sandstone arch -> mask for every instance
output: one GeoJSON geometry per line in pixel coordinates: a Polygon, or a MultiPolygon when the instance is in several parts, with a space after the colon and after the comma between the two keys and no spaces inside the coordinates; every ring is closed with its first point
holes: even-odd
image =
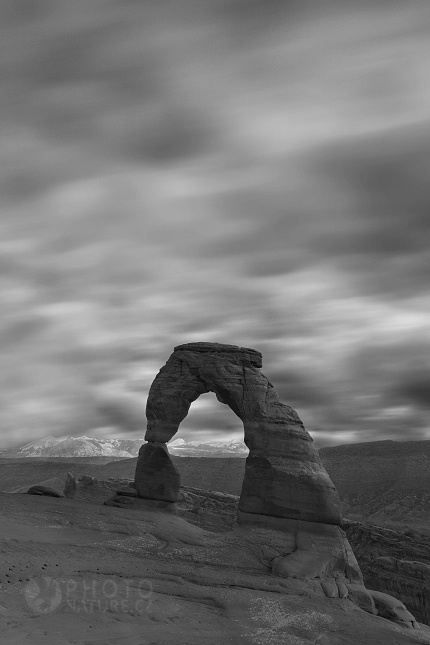
{"type": "Polygon", "coordinates": [[[332,524],[341,524],[340,503],[336,490],[321,462],[312,440],[296,412],[290,407],[280,402],[274,387],[261,372],[262,355],[254,349],[215,343],[190,343],[175,347],[174,351],[153,382],[149,392],[146,411],[148,424],[145,438],[147,442],[141,448],[136,469],[135,485],[140,497],[175,502],[179,492],[179,475],[169,457],[166,444],[175,434],[189,410],[191,403],[204,393],[213,392],[221,403],[227,404],[243,422],[245,443],[249,449],[239,506],[239,521],[244,522],[256,515],[261,515],[332,524]]]}

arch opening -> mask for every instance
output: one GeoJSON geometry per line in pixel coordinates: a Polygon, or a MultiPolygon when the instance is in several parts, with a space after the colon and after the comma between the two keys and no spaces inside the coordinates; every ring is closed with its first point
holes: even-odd
{"type": "Polygon", "coordinates": [[[215,448],[219,447],[219,452],[223,452],[222,448],[225,446],[226,457],[230,456],[237,456],[242,457],[248,455],[248,450],[244,442],[244,429],[243,422],[227,403],[221,402],[216,393],[210,391],[200,395],[196,400],[191,403],[188,413],[179,426],[177,431],[167,445],[170,453],[174,455],[181,453],[181,445],[184,440],[188,445],[198,446],[196,445],[208,446],[207,452],[217,453],[215,448]],[[229,448],[229,444],[235,444],[229,448]]]}

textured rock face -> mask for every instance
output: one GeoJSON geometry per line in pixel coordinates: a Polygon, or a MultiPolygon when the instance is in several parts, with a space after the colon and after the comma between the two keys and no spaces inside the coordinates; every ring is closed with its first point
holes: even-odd
{"type": "Polygon", "coordinates": [[[402,599],[406,606],[420,622],[430,625],[430,542],[427,534],[410,537],[397,531],[373,525],[366,525],[359,522],[344,520],[342,526],[358,560],[367,587],[402,599]]]}
{"type": "Polygon", "coordinates": [[[63,493],[66,498],[72,499],[76,496],[77,488],[77,479],[72,473],[68,472],[67,475],[64,488],[63,493]]]}
{"type": "Polygon", "coordinates": [[[401,601],[387,594],[371,590],[369,592],[375,604],[376,609],[381,617],[386,618],[408,628],[418,628],[418,624],[414,616],[409,612],[401,601]]]}
{"type": "Polygon", "coordinates": [[[170,458],[165,443],[157,444],[149,441],[140,448],[138,460],[136,468],[135,487],[138,495],[143,498],[171,502],[175,502],[179,499],[180,481],[180,475],[170,458]]]}
{"type": "MultiPolygon", "coordinates": [[[[262,355],[253,349],[215,343],[191,343],[176,347],[173,353],[152,384],[147,401],[147,414],[148,426],[145,438],[150,446],[164,444],[173,437],[189,410],[191,403],[204,393],[212,391],[220,402],[228,405],[244,424],[244,441],[249,449],[239,506],[242,523],[247,521],[248,514],[267,515],[312,522],[337,524],[341,522],[340,503],[336,490],[322,464],[312,441],[296,412],[290,407],[280,402],[274,387],[261,372],[262,355]]],[[[139,459],[136,471],[136,486],[140,496],[149,496],[146,482],[150,468],[145,458],[139,459]]]]}

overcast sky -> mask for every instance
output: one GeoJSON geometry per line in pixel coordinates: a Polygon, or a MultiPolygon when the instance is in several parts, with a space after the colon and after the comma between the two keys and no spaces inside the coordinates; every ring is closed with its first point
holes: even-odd
{"type": "MultiPolygon", "coordinates": [[[[217,0],[0,0],[1,119],[0,318],[1,332],[0,449],[54,434],[143,437],[148,386],[177,344],[194,341],[223,342],[256,348],[263,353],[263,372],[278,390],[281,400],[295,407],[318,446],[385,439],[430,439],[430,81],[430,4],[417,1],[217,0]]],[[[194,404],[177,437],[192,440],[241,438],[241,420],[207,394],[194,404]]]]}

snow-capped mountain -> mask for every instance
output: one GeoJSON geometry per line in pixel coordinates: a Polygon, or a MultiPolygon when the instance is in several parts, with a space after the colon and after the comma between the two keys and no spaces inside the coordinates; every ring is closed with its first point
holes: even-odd
{"type": "MultiPolygon", "coordinates": [[[[133,440],[112,438],[108,439],[101,439],[84,436],[78,437],[67,436],[59,437],[50,436],[29,443],[13,451],[4,451],[0,456],[17,458],[82,457],[95,457],[100,456],[130,458],[137,456],[140,447],[145,440],[133,440]]],[[[190,457],[247,457],[248,450],[242,441],[230,441],[226,442],[218,441],[203,443],[195,441],[188,442],[181,438],[170,442],[168,448],[171,455],[190,457]]]]}
{"type": "Polygon", "coordinates": [[[54,437],[50,436],[42,439],[31,442],[6,455],[25,458],[26,457],[83,457],[106,456],[129,458],[137,456],[138,451],[143,441],[138,441],[118,439],[98,439],[85,436],[77,437],[68,436],[62,437],[54,437]]]}
{"type": "Polygon", "coordinates": [[[216,441],[204,443],[193,441],[187,442],[181,438],[168,443],[168,449],[170,454],[178,456],[209,457],[246,457],[249,451],[243,441],[227,441],[229,442],[216,441]]]}

